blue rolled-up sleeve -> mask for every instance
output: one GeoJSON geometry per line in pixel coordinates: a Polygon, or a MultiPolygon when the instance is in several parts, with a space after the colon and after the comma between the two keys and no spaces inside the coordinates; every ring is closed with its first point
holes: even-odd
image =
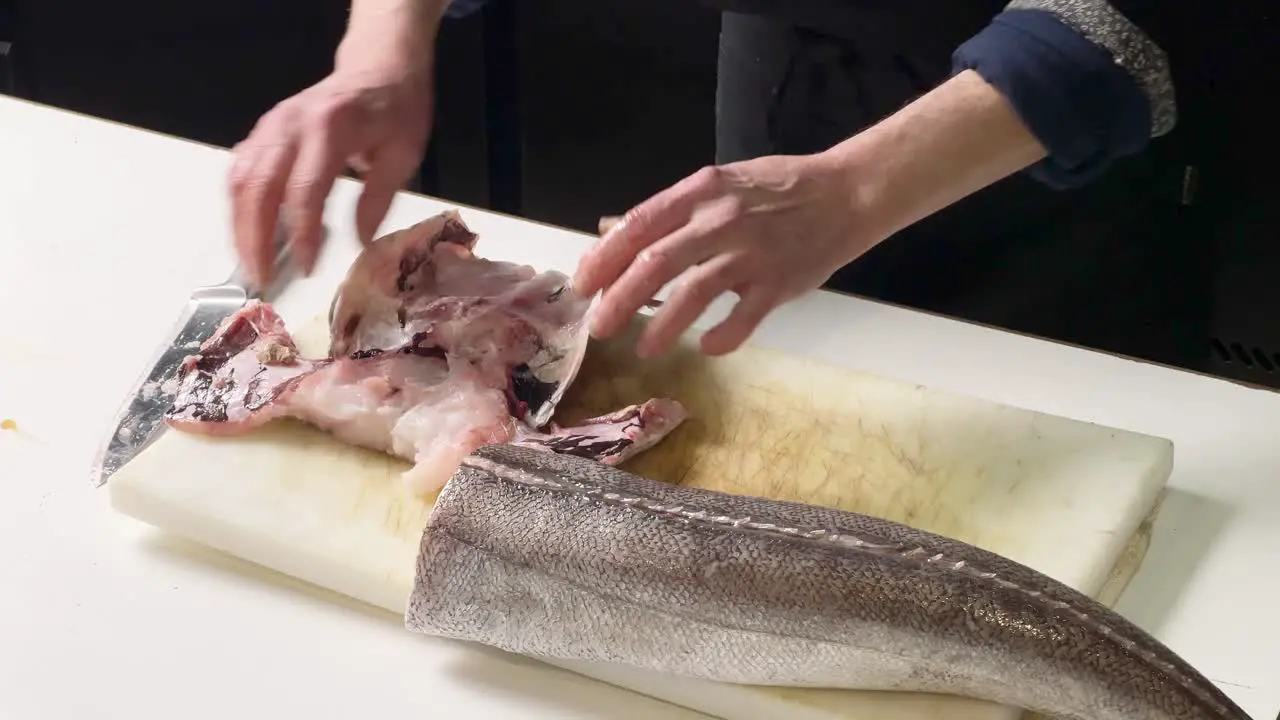
{"type": "Polygon", "coordinates": [[[487,0],[452,0],[446,9],[445,16],[453,18],[464,17],[478,11],[483,8],[487,0]]]}
{"type": "Polygon", "coordinates": [[[1106,50],[1048,11],[1016,9],[1003,11],[988,26],[958,48],[953,55],[953,73],[972,69],[1002,93],[1028,128],[1047,150],[1047,157],[1028,169],[1028,174],[1049,186],[1060,189],[1082,186],[1099,177],[1116,158],[1143,151],[1152,136],[1152,108],[1142,84],[1106,50]]]}

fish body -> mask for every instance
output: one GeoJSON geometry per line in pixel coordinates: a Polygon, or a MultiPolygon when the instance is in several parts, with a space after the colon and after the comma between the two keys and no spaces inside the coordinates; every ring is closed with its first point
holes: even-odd
{"type": "Polygon", "coordinates": [[[679,487],[641,477],[594,461],[507,445],[482,447],[465,458],[440,494],[423,535],[405,626],[414,632],[465,640],[535,657],[608,662],[714,681],[757,685],[941,693],[985,700],[1071,720],[1248,720],[1243,711],[1202,675],[1153,637],[1096,601],[1026,566],[967,544],[875,517],[803,504],[679,487]]]}
{"type": "Polygon", "coordinates": [[[478,239],[455,211],[446,211],[377,239],[358,256],[337,290],[331,309],[329,355],[317,358],[302,357],[283,320],[269,304],[254,300],[222,323],[180,367],[173,381],[176,396],[165,420],[179,431],[227,436],[246,434],[273,420],[290,416],[326,431],[339,441],[390,454],[413,463],[403,478],[411,491],[428,496],[440,488],[470,451],[485,444],[511,443],[549,452],[583,454],[605,463],[618,463],[654,445],[682,423],[687,413],[678,401],[659,397],[566,427],[552,421],[553,413],[580,369],[589,339],[585,318],[592,301],[574,296],[563,273],[480,257],[473,252],[478,239]]]}

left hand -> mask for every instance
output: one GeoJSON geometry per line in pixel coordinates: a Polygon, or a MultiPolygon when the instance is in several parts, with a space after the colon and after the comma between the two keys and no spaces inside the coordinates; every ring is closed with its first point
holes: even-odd
{"type": "Polygon", "coordinates": [[[683,273],[683,278],[646,326],[635,351],[643,357],[664,353],[719,295],[730,291],[739,297],[728,318],[702,335],[702,352],[713,355],[737,350],[771,311],[805,292],[821,286],[833,273],[879,241],[856,211],[856,190],[846,170],[825,155],[803,156],[770,156],[701,170],[632,209],[607,231],[602,220],[602,239],[581,259],[573,284],[576,292],[585,297],[604,289],[602,300],[592,317],[591,334],[602,339],[617,332],[668,283],[683,273]]]}

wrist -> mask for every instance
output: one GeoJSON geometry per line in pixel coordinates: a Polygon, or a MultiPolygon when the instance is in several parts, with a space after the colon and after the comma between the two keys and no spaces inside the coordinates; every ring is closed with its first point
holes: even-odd
{"type": "Polygon", "coordinates": [[[429,72],[434,58],[435,38],[450,0],[354,0],[346,32],[335,53],[335,71],[393,71],[413,74],[429,72]]]}
{"type": "Polygon", "coordinates": [[[909,152],[900,139],[881,132],[874,126],[818,155],[823,163],[838,169],[839,184],[851,215],[856,218],[864,236],[868,236],[871,244],[878,243],[911,224],[912,206],[917,204],[916,193],[895,152],[909,152]]]}
{"type": "Polygon", "coordinates": [[[883,149],[877,147],[872,138],[859,135],[832,148],[807,157],[806,161],[812,171],[822,176],[824,185],[834,190],[832,220],[847,225],[839,229],[841,234],[848,239],[848,247],[844,248],[845,256],[840,259],[842,264],[853,260],[901,228],[904,210],[896,205],[901,204],[902,194],[894,192],[895,182],[887,178],[882,163],[877,156],[883,149]]]}
{"type": "Polygon", "coordinates": [[[877,242],[991,184],[1025,168],[1044,157],[1047,152],[1021,121],[1003,96],[977,74],[969,70],[954,77],[877,124],[822,153],[825,162],[840,167],[852,207],[877,242]]]}

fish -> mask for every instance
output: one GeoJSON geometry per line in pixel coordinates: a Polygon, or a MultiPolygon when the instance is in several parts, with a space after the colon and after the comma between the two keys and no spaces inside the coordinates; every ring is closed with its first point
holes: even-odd
{"type": "Polygon", "coordinates": [[[654,398],[564,427],[551,418],[580,368],[590,339],[585,319],[593,300],[576,297],[562,273],[479,257],[474,251],[478,239],[455,210],[448,210],[376,239],[358,255],[337,289],[331,306],[329,355],[303,358],[283,319],[269,303],[254,299],[228,318],[179,367],[174,378],[174,399],[164,421],[178,431],[225,436],[243,435],[279,418],[294,418],[326,431],[342,442],[390,454],[413,464],[402,478],[414,494],[429,495],[440,489],[468,453],[484,444],[511,443],[536,451],[582,455],[614,465],[652,447],[686,420],[687,411],[676,399],[654,398]]]}
{"type": "Polygon", "coordinates": [[[934,693],[984,700],[1068,720],[1248,720],[1248,716],[1214,684],[1165,645],[1111,609],[1031,568],[969,544],[876,517],[795,502],[681,487],[580,457],[543,453],[513,445],[488,445],[468,455],[442,489],[424,529],[404,624],[411,632],[475,643],[532,657],[619,664],[704,680],[764,686],[934,693]]]}

